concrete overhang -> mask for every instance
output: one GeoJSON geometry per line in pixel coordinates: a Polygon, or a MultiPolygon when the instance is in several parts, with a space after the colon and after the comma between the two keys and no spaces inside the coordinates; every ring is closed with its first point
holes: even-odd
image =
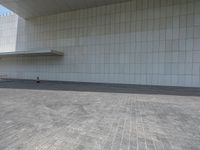
{"type": "Polygon", "coordinates": [[[111,4],[128,1],[130,0],[0,0],[0,4],[6,7],[15,13],[22,17],[26,19],[40,16],[51,15],[64,12],[69,11],[80,9],[95,7],[103,5],[111,4]]]}
{"type": "Polygon", "coordinates": [[[6,52],[1,52],[0,54],[0,58],[6,57],[10,57],[25,56],[63,56],[64,54],[63,52],[55,50],[41,50],[37,51],[33,50],[31,51],[22,51],[6,52]]]}

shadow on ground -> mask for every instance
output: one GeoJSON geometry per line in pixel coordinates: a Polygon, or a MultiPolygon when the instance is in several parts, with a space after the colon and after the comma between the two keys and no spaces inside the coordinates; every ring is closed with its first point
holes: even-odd
{"type": "Polygon", "coordinates": [[[108,84],[98,83],[68,82],[48,81],[41,81],[41,83],[36,83],[35,81],[27,80],[4,80],[0,81],[0,88],[16,89],[20,89],[41,90],[50,90],[65,91],[94,92],[99,92],[118,93],[122,93],[143,94],[151,94],[168,95],[189,96],[200,96],[200,88],[196,88],[178,87],[155,86],[134,85],[116,84],[108,84]]]}

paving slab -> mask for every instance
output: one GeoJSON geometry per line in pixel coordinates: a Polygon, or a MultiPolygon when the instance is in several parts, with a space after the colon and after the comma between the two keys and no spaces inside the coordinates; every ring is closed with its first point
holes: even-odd
{"type": "Polygon", "coordinates": [[[196,88],[162,87],[144,86],[113,85],[101,84],[78,83],[56,82],[42,82],[38,84],[33,81],[11,81],[7,82],[0,82],[0,150],[14,150],[18,149],[23,150],[200,150],[200,90],[196,88]]]}

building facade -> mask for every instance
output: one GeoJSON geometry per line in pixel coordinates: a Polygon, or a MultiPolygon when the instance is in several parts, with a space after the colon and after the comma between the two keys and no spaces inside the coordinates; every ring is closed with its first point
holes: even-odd
{"type": "Polygon", "coordinates": [[[43,80],[108,83],[132,84],[151,85],[176,86],[195,87],[200,87],[200,1],[196,0],[131,0],[131,1],[120,3],[72,11],[53,15],[36,17],[29,19],[23,19],[14,14],[0,17],[0,52],[19,51],[32,51],[46,49],[52,49],[59,50],[64,52],[64,56],[60,57],[54,56],[39,56],[0,57],[0,74],[5,75],[9,78],[26,79],[35,79],[38,77],[43,80]]]}

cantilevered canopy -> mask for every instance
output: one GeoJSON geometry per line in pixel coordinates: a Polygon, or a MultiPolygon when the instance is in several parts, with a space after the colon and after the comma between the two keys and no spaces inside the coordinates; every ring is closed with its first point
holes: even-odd
{"type": "Polygon", "coordinates": [[[35,17],[39,16],[50,15],[67,11],[70,11],[78,9],[87,8],[104,5],[121,2],[127,1],[129,0],[0,0],[0,4],[1,4],[14,12],[20,16],[24,18],[28,18],[35,17]]]}
{"type": "Polygon", "coordinates": [[[0,58],[5,57],[9,57],[13,56],[11,57],[18,56],[63,56],[64,54],[63,52],[54,50],[42,50],[38,51],[39,50],[35,51],[22,51],[6,52],[0,53],[0,58]]]}

